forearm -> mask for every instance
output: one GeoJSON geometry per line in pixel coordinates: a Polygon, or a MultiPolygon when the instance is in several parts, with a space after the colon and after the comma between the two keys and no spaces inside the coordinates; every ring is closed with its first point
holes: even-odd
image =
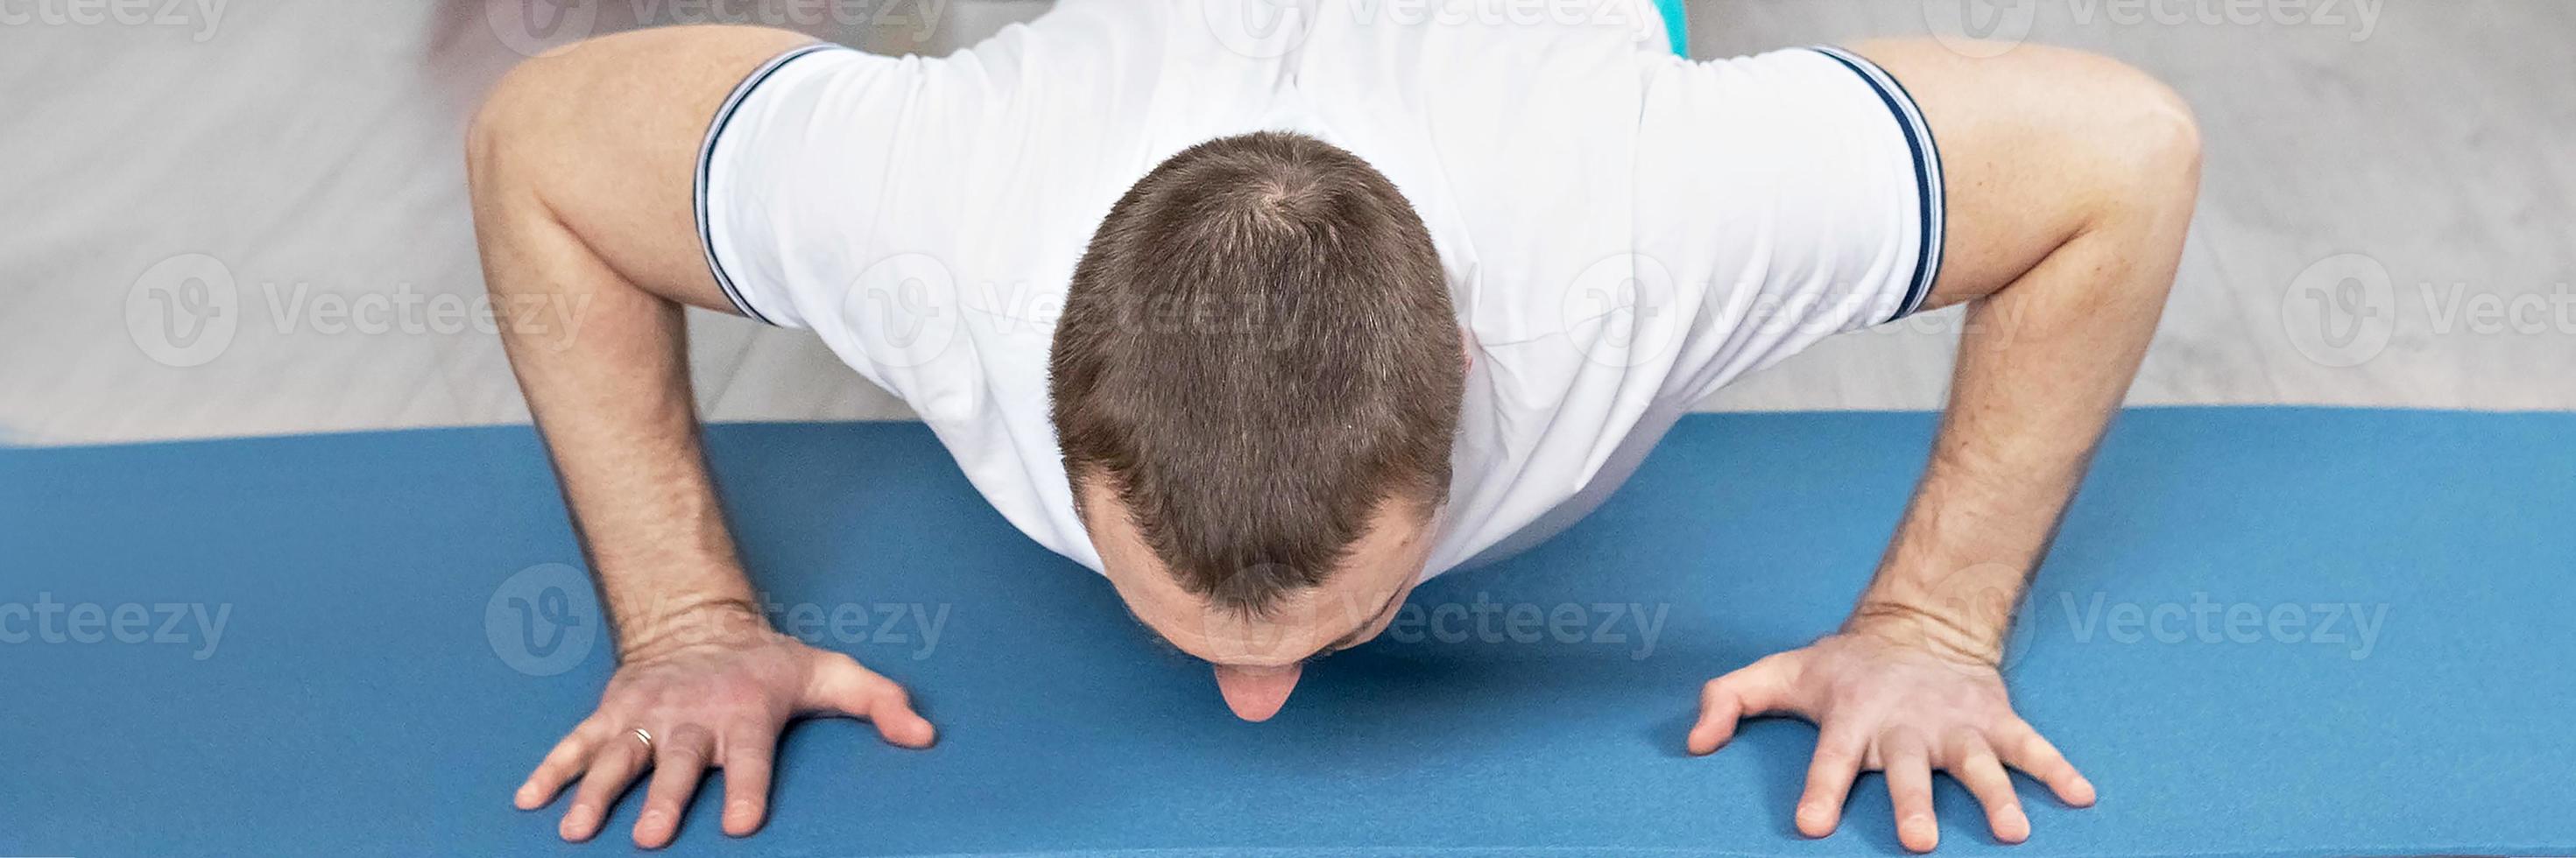
{"type": "Polygon", "coordinates": [[[2121,402],[2153,334],[2176,265],[2179,245],[2180,220],[2162,223],[2104,224],[2077,234],[2016,282],[1970,307],[1947,410],[1929,464],[1875,577],[1856,608],[1848,627],[1896,631],[1984,661],[1999,659],[2015,606],[2044,555],[2101,435],[2121,402]]]}
{"type": "Polygon", "coordinates": [[[478,201],[478,223],[488,284],[505,305],[553,307],[550,313],[504,313],[503,337],[512,366],[546,443],[624,655],[685,639],[697,624],[744,617],[757,621],[753,590],[738,561],[705,465],[686,364],[685,331],[679,306],[624,281],[533,200],[478,201]]]}

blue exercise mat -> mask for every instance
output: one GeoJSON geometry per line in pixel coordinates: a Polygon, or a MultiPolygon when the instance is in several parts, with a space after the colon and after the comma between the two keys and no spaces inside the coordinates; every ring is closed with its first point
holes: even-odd
{"type": "MultiPolygon", "coordinates": [[[[1426,585],[1389,638],[1318,663],[1276,720],[1254,726],[1229,716],[1205,667],[1149,644],[1098,577],[1023,540],[976,497],[924,427],[902,423],[715,427],[708,440],[747,559],[786,624],[907,684],[943,734],[932,751],[901,751],[852,721],[808,722],[787,736],[768,827],[746,842],[721,835],[714,790],[699,794],[673,852],[754,855],[1072,854],[1874,854],[1899,852],[1880,779],[1864,777],[1840,833],[1820,842],[1796,837],[1789,819],[1814,732],[1797,721],[1761,721],[1712,758],[1681,752],[1700,682],[1833,628],[1870,572],[1924,458],[1934,419],[1920,413],[1691,417],[1593,518],[1528,555],[1426,585]]],[[[560,733],[590,711],[612,660],[549,469],[530,429],[499,428],[0,453],[0,855],[621,854],[642,792],[630,792],[593,844],[557,842],[559,807],[526,814],[510,793],[560,733]]],[[[2100,786],[2100,805],[2073,811],[2022,781],[2036,834],[2020,848],[1995,845],[1965,791],[1941,781],[1942,855],[2565,853],[2576,851],[2576,756],[2568,737],[2576,687],[2576,416],[2254,409],[2136,411],[2122,416],[2038,583],[2008,671],[2020,706],[2100,786]]]]}

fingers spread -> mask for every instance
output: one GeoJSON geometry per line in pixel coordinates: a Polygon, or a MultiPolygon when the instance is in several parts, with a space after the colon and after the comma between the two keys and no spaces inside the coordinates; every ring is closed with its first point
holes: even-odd
{"type": "Polygon", "coordinates": [[[2017,844],[2026,840],[2030,832],[2029,822],[2021,807],[2010,778],[1996,757],[1981,738],[1968,737],[1959,741],[1950,756],[1949,773],[1974,795],[1985,810],[1990,829],[1999,842],[2017,844]]]}
{"type": "Polygon", "coordinates": [[[1687,738],[1687,749],[1694,754],[1712,753],[1732,738],[1741,719],[1788,710],[1790,706],[1789,667],[1781,655],[1774,655],[1708,682],[1703,686],[1699,718],[1687,738]]]}
{"type": "Polygon", "coordinates": [[[1891,798],[1898,837],[1903,847],[1918,853],[1932,851],[1938,844],[1938,827],[1934,812],[1929,754],[1923,743],[1904,733],[1886,739],[1885,779],[1891,798]]]}
{"type": "Polygon", "coordinates": [[[1994,745],[2004,763],[2025,772],[2047,784],[2055,795],[2068,804],[2077,807],[2087,807],[2094,803],[2097,797],[2094,787],[2042,736],[2026,723],[2017,722],[1994,737],[1994,745]]]}
{"type": "Polygon", "coordinates": [[[920,748],[929,746],[935,739],[935,729],[911,708],[906,692],[897,684],[861,666],[845,655],[835,654],[819,668],[808,698],[813,707],[870,720],[886,741],[903,747],[920,748]]]}
{"type": "Polygon", "coordinates": [[[565,784],[582,771],[589,758],[593,742],[587,730],[578,728],[558,742],[515,793],[514,803],[521,810],[533,810],[551,802],[565,784]]]}
{"type": "Polygon", "coordinates": [[[709,731],[696,725],[681,725],[671,729],[656,741],[656,755],[645,804],[633,828],[632,835],[636,845],[647,848],[659,848],[668,844],[676,833],[689,799],[693,796],[713,750],[713,737],[709,731]]]}
{"type": "Polygon", "coordinates": [[[1822,732],[1807,777],[1806,786],[1795,815],[1797,829],[1806,836],[1819,838],[1831,834],[1838,824],[1848,791],[1862,763],[1863,739],[1822,732]]]}
{"type": "Polygon", "coordinates": [[[587,771],[583,773],[572,804],[561,821],[558,833],[568,841],[584,841],[596,835],[610,806],[632,781],[646,762],[644,743],[628,734],[621,734],[627,738],[611,738],[595,749],[587,771]]]}
{"type": "Polygon", "coordinates": [[[722,815],[724,832],[734,836],[745,836],[757,831],[765,815],[777,739],[775,729],[764,724],[746,724],[728,732],[723,762],[724,774],[725,807],[722,815]]]}

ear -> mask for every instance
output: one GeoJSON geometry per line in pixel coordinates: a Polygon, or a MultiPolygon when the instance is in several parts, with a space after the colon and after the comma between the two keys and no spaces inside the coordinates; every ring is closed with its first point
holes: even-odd
{"type": "Polygon", "coordinates": [[[1472,372],[1474,365],[1474,353],[1473,336],[1469,329],[1462,325],[1459,329],[1460,333],[1460,354],[1462,371],[1472,372]]]}

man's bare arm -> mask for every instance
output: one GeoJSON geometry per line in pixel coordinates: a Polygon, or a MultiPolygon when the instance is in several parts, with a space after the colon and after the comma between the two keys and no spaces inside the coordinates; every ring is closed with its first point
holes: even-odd
{"type": "Polygon", "coordinates": [[[2055,89],[2090,80],[2100,104],[2054,120],[2085,130],[2063,139],[2010,127],[2034,120],[1951,107],[1937,82],[1980,64],[1922,43],[1898,42],[1864,48],[1904,79],[1931,79],[1922,97],[1943,140],[1959,139],[1951,171],[1971,184],[1952,190],[1953,264],[1928,306],[1969,303],[1947,408],[1930,463],[1869,588],[1849,621],[1852,628],[1903,629],[1960,656],[1990,663],[1998,659],[2018,601],[2045,553],[2108,422],[2117,410],[2148,347],[2175,276],[2197,193],[2199,145],[2187,107],[2161,86],[2107,60],[2030,46],[2034,65],[2060,66],[2050,78],[2022,85],[2055,89]],[[2053,248],[2025,263],[2033,234],[2053,248]],[[2022,138],[2016,147],[1995,144],[1996,137],[2022,138]]]}
{"type": "MultiPolygon", "coordinates": [[[[711,115],[724,92],[724,72],[707,74],[677,99],[658,99],[645,90],[667,75],[634,67],[664,34],[640,33],[580,45],[521,65],[494,93],[479,116],[468,142],[478,242],[514,372],[544,438],[625,652],[652,646],[673,634],[672,619],[706,609],[751,605],[754,596],[721,517],[700,447],[687,361],[681,302],[721,308],[725,303],[696,252],[689,173],[695,150],[687,117],[711,115]],[[608,121],[641,127],[606,129],[608,121]]],[[[727,69],[775,54],[770,33],[754,31],[748,45],[712,65],[727,69]]]]}
{"type": "Polygon", "coordinates": [[[2073,806],[2093,803],[2095,789],[2038,731],[2014,713],[1997,667],[2011,614],[2148,346],[2175,273],[2197,192],[2199,145],[2189,113],[2169,90],[2127,67],[2096,57],[2028,45],[1989,60],[1971,60],[1925,40],[1860,46],[1914,92],[1938,139],[1948,180],[1948,259],[1929,306],[1970,303],[1949,405],[1929,466],[1873,581],[1840,631],[1804,648],[1771,656],[1707,684],[1690,750],[1706,754],[1728,741],[1741,717],[1789,713],[1817,722],[1820,736],[1795,821],[1811,837],[1831,833],[1858,771],[1884,770],[1902,844],[1919,852],[1937,845],[1931,772],[1946,771],[1977,797],[1998,840],[2020,842],[2030,831],[2006,766],[2028,772],[2073,806]]]}
{"type": "Polygon", "coordinates": [[[478,243],[512,365],[548,448],[617,634],[620,665],[595,712],[561,741],[518,791],[519,807],[540,808],[577,776],[581,785],[560,826],[566,840],[593,837],[618,794],[647,767],[655,772],[633,839],[646,847],[668,843],[706,767],[725,770],[724,828],[737,836],[755,830],[763,817],[777,732],[795,714],[830,712],[870,718],[889,741],[915,747],[930,744],[933,728],[912,711],[902,689],[843,655],[809,648],[768,628],[722,517],[704,459],[687,369],[682,305],[729,308],[703,261],[692,209],[696,154],[709,120],[730,90],[764,61],[809,40],[794,33],[750,28],[692,27],[627,33],[594,40],[525,63],[500,84],[476,119],[468,145],[478,243]]]}

